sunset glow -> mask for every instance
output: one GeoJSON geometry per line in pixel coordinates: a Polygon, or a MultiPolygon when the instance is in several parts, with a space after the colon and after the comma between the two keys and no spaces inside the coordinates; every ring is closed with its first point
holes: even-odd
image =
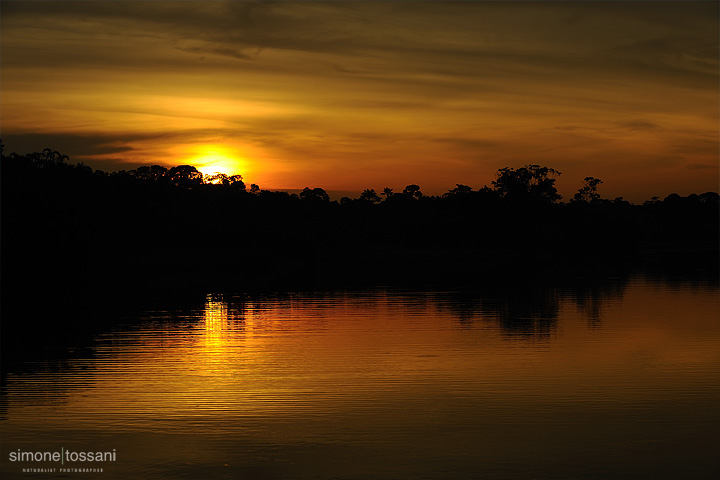
{"type": "Polygon", "coordinates": [[[2,279],[0,425],[0,478],[135,478],[328,480],[335,479],[714,479],[718,474],[720,336],[720,0],[0,0],[0,204],[2,279]]]}
{"type": "Polygon", "coordinates": [[[3,2],[2,7],[2,137],[8,151],[22,153],[50,147],[97,168],[110,171],[146,164],[176,165],[188,161],[205,172],[236,173],[268,190],[312,186],[348,191],[419,184],[427,194],[443,193],[460,182],[478,188],[491,183],[498,168],[536,163],[560,170],[558,189],[567,199],[589,174],[603,179],[603,196],[639,201],[658,195],[699,193],[719,188],[718,2],[708,2],[208,2],[3,2]]]}
{"type": "Polygon", "coordinates": [[[197,149],[197,153],[188,159],[187,163],[195,167],[201,172],[206,175],[223,174],[231,176],[232,175],[242,174],[248,170],[248,163],[241,159],[228,148],[219,146],[204,146],[197,149]]]}

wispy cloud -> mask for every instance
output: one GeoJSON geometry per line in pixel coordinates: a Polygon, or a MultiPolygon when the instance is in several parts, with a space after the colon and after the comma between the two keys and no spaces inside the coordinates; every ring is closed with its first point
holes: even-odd
{"type": "MultiPolygon", "coordinates": [[[[608,190],[633,172],[642,172],[647,192],[673,174],[666,165],[710,165],[718,158],[718,4],[714,2],[254,2],[229,1],[215,2],[2,2],[2,133],[18,145],[47,141],[59,142],[69,153],[95,161],[124,157],[129,163],[148,158],[169,163],[179,156],[177,147],[205,142],[228,142],[257,156],[256,174],[266,182],[305,183],[308,174],[339,184],[326,186],[340,189],[387,174],[387,184],[409,171],[424,171],[429,190],[454,186],[453,174],[485,184],[488,173],[507,164],[546,161],[565,173],[565,178],[582,178],[590,165],[608,190]],[[657,158],[669,159],[660,168],[657,158]],[[337,175],[338,168],[353,175],[337,175]]],[[[682,181],[707,186],[709,181],[700,175],[682,181]]]]}

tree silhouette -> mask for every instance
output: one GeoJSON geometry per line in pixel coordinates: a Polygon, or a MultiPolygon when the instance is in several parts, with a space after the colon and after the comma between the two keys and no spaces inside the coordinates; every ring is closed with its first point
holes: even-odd
{"type": "Polygon", "coordinates": [[[600,196],[597,192],[597,186],[602,183],[602,180],[593,177],[585,177],[583,181],[583,185],[574,196],[571,202],[598,203],[600,200],[600,196]]]}
{"type": "Polygon", "coordinates": [[[240,175],[232,175],[228,177],[228,183],[230,187],[235,190],[246,192],[246,186],[242,179],[243,177],[240,175]]]}
{"type": "Polygon", "coordinates": [[[450,190],[443,195],[444,199],[445,198],[456,196],[463,196],[472,193],[472,188],[466,185],[460,184],[456,184],[456,188],[450,190]]]}
{"type": "MultiPolygon", "coordinates": [[[[363,270],[372,278],[371,270],[386,267],[391,274],[462,280],[485,276],[479,262],[490,261],[501,272],[515,272],[506,265],[554,265],[576,266],[626,258],[656,246],[717,255],[719,195],[714,192],[687,196],[673,195],[637,206],[621,199],[614,201],[599,200],[592,208],[553,205],[559,197],[554,186],[556,170],[535,165],[500,169],[493,188],[483,187],[477,190],[461,183],[441,196],[423,196],[418,185],[411,184],[395,195],[388,186],[378,195],[372,188],[363,191],[359,199],[331,202],[325,189],[305,187],[299,195],[263,190],[253,183],[247,194],[241,175],[205,177],[188,164],[170,168],[153,165],[108,174],[80,165],[71,165],[63,155],[48,148],[41,152],[22,155],[2,153],[2,203],[4,265],[9,279],[21,286],[68,284],[95,278],[87,273],[94,270],[121,283],[152,272],[178,273],[216,267],[197,267],[203,255],[224,255],[234,266],[243,263],[247,251],[258,252],[252,266],[269,277],[280,271],[289,278],[314,270],[318,276],[363,270]],[[167,244],[187,253],[182,263],[164,256],[167,244]],[[38,272],[55,272],[45,280],[38,280],[38,272]],[[530,235],[534,248],[526,248],[530,235]]],[[[592,202],[600,181],[588,176],[578,198],[592,202]]]]}
{"type": "Polygon", "coordinates": [[[179,165],[181,166],[172,167],[168,172],[168,176],[171,182],[176,186],[182,188],[190,189],[203,183],[203,174],[196,169],[196,167],[188,165],[179,165]]]}
{"type": "Polygon", "coordinates": [[[141,180],[157,182],[165,178],[168,174],[168,169],[162,166],[158,165],[152,165],[150,166],[142,166],[128,172],[131,175],[141,180]]]}
{"type": "Polygon", "coordinates": [[[562,173],[552,168],[535,165],[527,165],[516,170],[510,167],[499,169],[497,173],[497,180],[492,182],[496,191],[504,202],[514,204],[534,203],[541,204],[551,204],[562,198],[557,192],[555,185],[555,179],[549,177],[562,173]]]}
{"type": "Polygon", "coordinates": [[[410,184],[405,187],[403,191],[403,195],[418,199],[422,197],[423,195],[421,191],[419,186],[415,184],[410,184]]]}
{"type": "Polygon", "coordinates": [[[229,175],[222,173],[214,173],[216,174],[204,175],[203,178],[203,183],[207,184],[227,186],[230,184],[229,175]]]}
{"type": "Polygon", "coordinates": [[[59,166],[71,166],[64,162],[69,161],[69,157],[49,148],[45,148],[41,153],[33,153],[28,155],[32,165],[41,168],[51,168],[59,166]]]}
{"type": "Polygon", "coordinates": [[[299,196],[302,199],[308,201],[318,201],[329,202],[329,196],[324,189],[320,188],[316,188],[310,189],[309,187],[305,187],[299,196]]]}
{"type": "Polygon", "coordinates": [[[377,203],[381,201],[381,199],[377,194],[374,189],[367,189],[362,192],[360,196],[360,200],[366,201],[372,203],[377,203]]]}
{"type": "Polygon", "coordinates": [[[712,204],[717,205],[720,201],[720,195],[716,192],[705,192],[705,193],[698,195],[698,201],[704,204],[712,204]]]}

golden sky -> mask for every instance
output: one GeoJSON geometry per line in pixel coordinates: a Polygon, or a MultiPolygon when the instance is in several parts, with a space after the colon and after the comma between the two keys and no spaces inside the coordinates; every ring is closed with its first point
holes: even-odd
{"type": "Polygon", "coordinates": [[[190,164],[242,174],[245,180],[267,189],[315,187],[348,192],[418,184],[426,194],[442,193],[460,183],[476,188],[490,184],[498,168],[536,163],[562,171],[557,187],[567,199],[578,189],[583,176],[603,178],[599,194],[639,201],[676,192],[684,195],[718,189],[720,112],[718,2],[607,2],[359,1],[349,2],[133,1],[4,1],[0,2],[1,42],[1,135],[8,151],[24,153],[50,147],[92,166],[109,171],[145,164],[190,164]]]}

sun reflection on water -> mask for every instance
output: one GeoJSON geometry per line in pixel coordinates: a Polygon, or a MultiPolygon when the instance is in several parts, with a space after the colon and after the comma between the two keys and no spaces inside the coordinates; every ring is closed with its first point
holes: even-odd
{"type": "Polygon", "coordinates": [[[198,332],[202,338],[206,354],[215,355],[225,352],[230,346],[234,337],[233,332],[242,328],[243,321],[242,316],[239,312],[230,310],[227,303],[221,294],[207,294],[203,312],[203,324],[199,328],[204,329],[198,332]]]}
{"type": "Polygon", "coordinates": [[[222,295],[208,294],[206,297],[206,301],[204,309],[204,319],[206,332],[211,333],[224,330],[228,319],[228,309],[227,302],[224,301],[222,295]]]}
{"type": "MultiPolygon", "coordinates": [[[[577,470],[563,476],[575,477],[600,451],[619,451],[632,444],[645,459],[657,452],[660,437],[685,465],[709,454],[718,423],[716,418],[719,326],[715,319],[718,306],[717,288],[677,290],[639,282],[599,297],[598,317],[577,306],[579,297],[592,305],[590,292],[583,297],[548,295],[527,306],[528,298],[513,294],[475,301],[466,292],[421,294],[320,293],[259,297],[208,294],[184,308],[145,311],[134,323],[99,336],[91,358],[70,358],[67,363],[9,375],[4,390],[6,410],[0,426],[14,447],[29,450],[70,436],[83,446],[108,442],[127,458],[107,478],[157,478],[158,466],[196,478],[212,478],[213,469],[227,463],[241,473],[254,467],[248,458],[275,465],[303,465],[308,452],[312,454],[312,473],[302,478],[315,477],[316,465],[330,465],[323,478],[347,477],[342,464],[362,465],[368,457],[387,466],[400,460],[407,470],[423,459],[415,477],[427,470],[439,478],[444,472],[436,464],[458,464],[471,473],[481,468],[474,445],[490,445],[487,458],[503,458],[491,471],[498,472],[520,453],[532,457],[543,444],[549,459],[559,450],[578,455],[577,470]],[[688,438],[689,427],[696,439],[687,453],[674,449],[688,438]],[[425,438],[442,438],[442,449],[425,438]],[[543,342],[525,342],[527,335],[543,342]],[[542,321],[552,328],[537,328],[542,321]]],[[[646,471],[638,471],[632,449],[618,469],[636,469],[637,478],[650,478],[646,471]]],[[[300,478],[285,471],[269,471],[268,478],[300,478]]],[[[6,478],[9,466],[0,463],[0,477],[6,478]]]]}

